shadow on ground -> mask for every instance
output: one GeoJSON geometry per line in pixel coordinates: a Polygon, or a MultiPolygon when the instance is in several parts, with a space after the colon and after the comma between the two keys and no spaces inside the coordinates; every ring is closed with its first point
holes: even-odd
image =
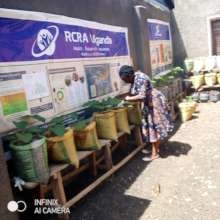
{"type": "Polygon", "coordinates": [[[132,220],[139,219],[143,214],[150,204],[151,200],[135,197],[130,195],[126,195],[126,192],[136,180],[137,178],[147,166],[149,164],[141,160],[143,155],[139,154],[112,176],[112,178],[105,182],[95,190],[82,200],[74,207],[71,210],[71,219],[78,220],[132,220]]]}
{"type": "Polygon", "coordinates": [[[190,151],[192,147],[188,144],[174,141],[168,141],[165,143],[161,144],[160,149],[160,157],[162,158],[166,158],[170,156],[174,156],[178,157],[182,155],[187,155],[189,151],[190,151]]]}

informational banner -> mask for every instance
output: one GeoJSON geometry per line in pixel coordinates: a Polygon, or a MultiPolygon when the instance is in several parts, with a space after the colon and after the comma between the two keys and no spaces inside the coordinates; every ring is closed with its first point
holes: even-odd
{"type": "Polygon", "coordinates": [[[103,30],[96,28],[91,28],[74,25],[62,24],[45,21],[39,21],[9,18],[0,18],[0,26],[4,28],[0,33],[0,45],[1,49],[0,60],[1,62],[22,61],[29,61],[40,60],[57,59],[102,57],[128,56],[128,52],[126,32],[119,32],[103,30]]]}
{"type": "Polygon", "coordinates": [[[129,91],[129,85],[125,85],[120,79],[118,73],[121,66],[127,64],[131,64],[131,60],[129,52],[127,32],[127,28],[114,26],[56,15],[37,12],[32,12],[4,9],[0,9],[0,114],[0,132],[7,131],[13,128],[13,121],[18,120],[22,116],[29,114],[39,114],[46,118],[50,118],[59,115],[64,115],[82,109],[83,104],[90,99],[100,99],[110,96],[114,96],[129,91]]]}
{"type": "Polygon", "coordinates": [[[148,19],[147,22],[147,29],[148,27],[150,49],[151,63],[152,74],[154,75],[165,72],[166,71],[172,68],[173,57],[172,50],[172,41],[171,36],[170,27],[169,23],[158,20],[152,19],[148,19]]]}

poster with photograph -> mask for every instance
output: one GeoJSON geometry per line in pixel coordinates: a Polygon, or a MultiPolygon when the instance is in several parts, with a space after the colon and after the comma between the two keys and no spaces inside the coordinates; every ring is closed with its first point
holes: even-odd
{"type": "Polygon", "coordinates": [[[94,98],[98,97],[103,96],[112,92],[112,84],[110,76],[110,69],[109,64],[97,64],[93,65],[85,66],[85,70],[87,81],[88,88],[89,94],[89,98],[94,98]]]}
{"type": "Polygon", "coordinates": [[[172,42],[170,29],[170,25],[169,23],[158,20],[152,19],[148,19],[147,22],[148,34],[149,32],[150,48],[151,64],[152,74],[154,75],[165,72],[171,69],[172,67],[173,58],[172,51],[172,42]]]}

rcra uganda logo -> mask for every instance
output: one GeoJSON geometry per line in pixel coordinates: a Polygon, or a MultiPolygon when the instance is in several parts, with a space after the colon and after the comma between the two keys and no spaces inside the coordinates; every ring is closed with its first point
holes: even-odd
{"type": "Polygon", "coordinates": [[[160,26],[158,25],[156,25],[155,36],[159,37],[163,36],[162,35],[160,31],[160,26]]]}
{"type": "Polygon", "coordinates": [[[27,209],[27,206],[25,202],[21,200],[19,201],[9,201],[7,205],[7,207],[10,212],[16,212],[14,211],[23,212],[27,209]]]}
{"type": "Polygon", "coordinates": [[[40,30],[37,35],[37,39],[34,42],[32,46],[32,55],[35,57],[40,57],[44,55],[46,55],[50,56],[54,54],[56,47],[56,41],[58,37],[59,33],[59,30],[57,26],[53,25],[52,25],[40,30]]]}

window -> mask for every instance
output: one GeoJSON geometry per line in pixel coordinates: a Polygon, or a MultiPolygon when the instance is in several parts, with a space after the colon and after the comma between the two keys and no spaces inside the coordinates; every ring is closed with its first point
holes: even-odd
{"type": "Polygon", "coordinates": [[[220,18],[219,20],[215,20],[211,22],[212,40],[212,55],[220,55],[220,18]]]}

